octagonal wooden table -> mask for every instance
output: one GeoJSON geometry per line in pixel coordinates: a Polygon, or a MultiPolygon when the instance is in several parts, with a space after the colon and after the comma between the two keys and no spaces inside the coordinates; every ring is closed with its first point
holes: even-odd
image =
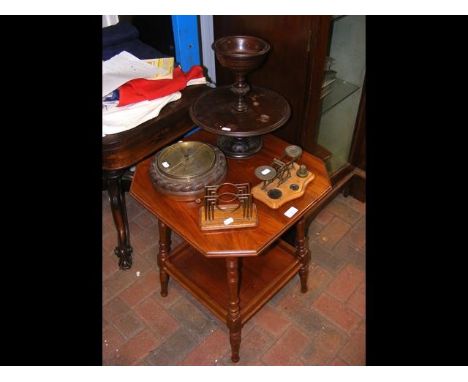
{"type": "MultiPolygon", "coordinates": [[[[160,271],[161,296],[167,296],[170,275],[190,292],[229,327],[232,356],[231,360],[238,363],[242,326],[294,276],[299,273],[302,293],[306,293],[310,255],[307,244],[305,218],[332,189],[324,163],[318,158],[304,151],[299,163],[305,164],[316,176],[302,197],[291,201],[275,210],[256,200],[258,227],[212,231],[201,231],[199,224],[199,203],[174,201],[170,196],[160,193],[153,187],[149,173],[152,158],[143,161],[137,167],[130,191],[133,196],[158,218],[159,238],[158,266],[160,271]],[[294,247],[280,239],[281,234],[296,224],[296,243],[294,247]],[[173,230],[185,241],[171,251],[171,231],[173,230]],[[292,206],[298,211],[289,218],[284,214],[292,206]]],[[[228,169],[226,182],[239,183],[250,182],[252,186],[260,183],[254,174],[255,168],[269,163],[275,158],[281,157],[288,143],[268,133],[264,138],[264,145],[261,151],[247,159],[228,159],[228,169]]],[[[201,130],[184,140],[194,140],[215,144],[217,136],[201,130]]]]}

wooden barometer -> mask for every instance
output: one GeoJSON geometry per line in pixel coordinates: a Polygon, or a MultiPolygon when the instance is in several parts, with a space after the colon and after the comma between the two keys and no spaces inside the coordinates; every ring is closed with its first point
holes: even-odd
{"type": "Polygon", "coordinates": [[[149,170],[152,181],[157,190],[172,197],[174,199],[180,201],[192,201],[197,199],[204,195],[206,185],[222,183],[226,175],[227,167],[225,155],[216,147],[206,143],[195,141],[190,141],[184,142],[182,141],[165,148],[155,155],[149,170]]]}

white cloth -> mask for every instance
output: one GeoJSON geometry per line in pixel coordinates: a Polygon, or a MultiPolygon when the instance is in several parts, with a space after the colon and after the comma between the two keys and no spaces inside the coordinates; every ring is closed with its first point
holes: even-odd
{"type": "Polygon", "coordinates": [[[157,74],[157,68],[138,58],[126,51],[123,51],[106,61],[103,61],[102,68],[102,96],[105,96],[125,83],[133,79],[140,78],[145,78],[152,77],[157,74]]]}
{"type": "Polygon", "coordinates": [[[196,85],[203,84],[207,84],[207,82],[206,77],[199,77],[201,78],[196,78],[192,79],[187,82],[186,86],[196,85]]]}
{"type": "Polygon", "coordinates": [[[139,102],[121,107],[114,106],[107,108],[103,108],[102,113],[102,136],[119,133],[133,128],[149,120],[158,116],[162,108],[167,104],[181,98],[181,92],[175,92],[171,94],[152,100],[139,102]]]}

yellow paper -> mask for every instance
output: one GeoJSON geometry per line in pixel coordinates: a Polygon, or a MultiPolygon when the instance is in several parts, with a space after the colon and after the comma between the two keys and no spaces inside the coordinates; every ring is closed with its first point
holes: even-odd
{"type": "Polygon", "coordinates": [[[146,78],[152,80],[168,79],[172,79],[173,75],[174,57],[167,57],[163,58],[144,60],[144,61],[149,64],[157,68],[157,72],[154,76],[146,78]]]}

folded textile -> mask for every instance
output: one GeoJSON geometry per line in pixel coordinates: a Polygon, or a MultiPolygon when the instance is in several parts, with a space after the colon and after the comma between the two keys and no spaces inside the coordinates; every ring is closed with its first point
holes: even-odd
{"type": "Polygon", "coordinates": [[[114,46],[127,41],[131,41],[139,38],[139,32],[137,28],[133,25],[124,21],[120,21],[113,25],[106,27],[102,29],[102,44],[104,48],[110,46],[114,46]]]}
{"type": "Polygon", "coordinates": [[[138,102],[159,98],[183,89],[187,86],[193,84],[202,84],[207,83],[203,73],[203,69],[200,65],[195,65],[186,73],[183,72],[180,67],[175,68],[173,74],[173,79],[165,79],[154,81],[141,78],[132,80],[120,86],[119,91],[120,96],[119,103],[119,107],[138,102]]]}
{"type": "Polygon", "coordinates": [[[132,25],[126,22],[121,22],[102,29],[102,41],[103,45],[102,56],[102,60],[107,60],[120,53],[126,51],[141,59],[156,58],[166,57],[168,56],[149,45],[142,42],[139,38],[139,31],[132,25]]]}
{"type": "Polygon", "coordinates": [[[173,92],[173,93],[163,97],[152,100],[147,100],[122,107],[115,107],[103,108],[102,115],[102,135],[115,134],[131,129],[153,118],[157,117],[164,106],[170,102],[175,101],[181,98],[181,92],[173,92]]]}
{"type": "Polygon", "coordinates": [[[118,106],[119,98],[119,94],[118,89],[117,89],[106,95],[107,96],[102,97],[102,102],[103,108],[107,108],[106,109],[111,107],[118,106]]]}
{"type": "Polygon", "coordinates": [[[158,70],[156,67],[138,58],[127,51],[124,51],[108,60],[102,62],[102,93],[103,97],[127,82],[134,79],[145,78],[150,78],[157,74],[158,70]]]}
{"type": "Polygon", "coordinates": [[[102,98],[103,104],[110,103],[118,103],[119,97],[119,93],[118,89],[116,89],[109,93],[105,96],[102,98]]]}

